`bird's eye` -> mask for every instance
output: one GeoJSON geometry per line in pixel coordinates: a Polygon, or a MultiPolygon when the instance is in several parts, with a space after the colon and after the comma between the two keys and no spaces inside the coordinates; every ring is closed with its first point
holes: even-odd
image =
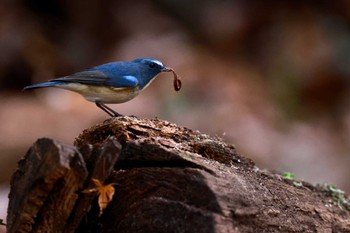
{"type": "Polygon", "coordinates": [[[153,69],[154,67],[155,69],[156,65],[155,63],[151,63],[150,62],[149,67],[153,69]]]}

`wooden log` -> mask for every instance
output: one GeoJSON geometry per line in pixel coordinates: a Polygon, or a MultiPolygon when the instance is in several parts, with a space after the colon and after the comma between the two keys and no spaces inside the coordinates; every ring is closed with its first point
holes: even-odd
{"type": "MultiPolygon", "coordinates": [[[[85,159],[79,164],[84,164],[85,168],[78,169],[81,183],[75,186],[75,203],[68,216],[54,222],[65,226],[59,230],[69,232],[211,232],[350,232],[350,215],[347,209],[332,202],[331,198],[319,189],[305,182],[296,183],[292,181],[283,179],[281,175],[257,168],[252,161],[240,155],[233,146],[216,137],[212,137],[159,119],[144,120],[133,117],[120,117],[110,119],[84,131],[74,142],[76,148],[70,149],[85,159]],[[115,195],[100,217],[96,197],[80,193],[81,190],[91,186],[90,179],[95,177],[99,178],[102,183],[115,183],[115,195]],[[104,155],[108,157],[107,162],[99,162],[99,157],[104,155]]],[[[8,220],[10,232],[36,232],[44,215],[53,213],[52,204],[37,211],[32,211],[30,221],[19,218],[32,204],[26,200],[32,199],[33,178],[27,175],[25,180],[22,176],[31,172],[30,160],[37,161],[33,153],[28,153],[25,159],[20,163],[19,168],[12,180],[8,220]],[[21,196],[16,191],[20,187],[27,187],[21,196]],[[25,231],[17,231],[17,229],[28,229],[25,231]]],[[[51,196],[58,198],[60,203],[70,201],[69,196],[58,195],[50,191],[45,194],[44,200],[52,200],[51,196]]],[[[57,227],[47,223],[46,228],[40,228],[41,232],[59,232],[57,227]]],[[[50,170],[55,170],[49,165],[42,172],[45,177],[51,174],[50,170]]],[[[43,150],[37,143],[32,147],[39,151],[43,150]]],[[[44,184],[50,186],[39,190],[53,190],[52,185],[44,184]]]]}
{"type": "MultiPolygon", "coordinates": [[[[87,163],[89,174],[86,184],[84,185],[84,189],[90,189],[95,186],[91,183],[92,179],[96,179],[103,182],[109,177],[118,158],[121,150],[121,146],[113,137],[109,137],[102,145],[103,146],[93,148],[88,144],[83,148],[81,150],[87,163]]],[[[86,215],[90,209],[91,204],[95,196],[93,195],[80,195],[80,197],[77,201],[75,207],[72,211],[72,214],[70,215],[70,219],[66,222],[64,232],[70,233],[71,232],[75,232],[82,220],[86,215]]]]}
{"type": "Polygon", "coordinates": [[[9,202],[7,224],[7,232],[58,232],[62,231],[78,196],[75,192],[81,188],[88,174],[83,158],[77,149],[71,146],[56,142],[50,139],[43,138],[37,141],[28,152],[24,159],[19,162],[19,166],[17,170],[14,174],[11,181],[11,190],[9,196],[9,202]]]}

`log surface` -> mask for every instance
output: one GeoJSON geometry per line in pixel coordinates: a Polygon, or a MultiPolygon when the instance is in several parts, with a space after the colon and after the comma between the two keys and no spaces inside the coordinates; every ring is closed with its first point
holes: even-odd
{"type": "Polygon", "coordinates": [[[350,232],[350,212],[331,203],[331,199],[318,189],[305,182],[297,186],[291,181],[282,179],[281,175],[258,169],[252,161],[240,155],[233,145],[225,143],[222,139],[213,137],[157,119],[139,119],[135,117],[118,117],[106,121],[82,132],[72,146],[62,144],[49,139],[41,139],[35,143],[21,162],[12,179],[8,217],[8,232],[202,232],[350,232]],[[92,186],[91,178],[98,178],[103,184],[115,183],[115,196],[100,217],[96,196],[84,194],[81,191],[92,186]]]}

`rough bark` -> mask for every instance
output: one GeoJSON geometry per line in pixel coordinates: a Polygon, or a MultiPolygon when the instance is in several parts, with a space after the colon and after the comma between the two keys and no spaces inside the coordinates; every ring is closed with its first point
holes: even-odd
{"type": "Polygon", "coordinates": [[[202,232],[350,232],[350,215],[347,210],[331,203],[330,198],[318,189],[305,182],[297,186],[290,181],[282,179],[280,175],[258,169],[253,162],[237,153],[235,147],[224,142],[219,138],[214,138],[158,119],[142,120],[135,117],[119,117],[111,119],[84,131],[76,140],[73,147],[48,139],[40,139],[33,145],[19,165],[12,179],[7,224],[8,232],[202,232]],[[92,187],[91,178],[96,178],[105,184],[115,183],[115,196],[100,217],[95,195],[80,192],[92,187]]]}

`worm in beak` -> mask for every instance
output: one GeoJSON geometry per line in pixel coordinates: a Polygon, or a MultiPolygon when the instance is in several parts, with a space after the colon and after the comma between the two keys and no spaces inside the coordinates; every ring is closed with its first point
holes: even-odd
{"type": "Polygon", "coordinates": [[[172,68],[166,67],[161,71],[166,72],[172,72],[174,77],[174,79],[173,83],[175,91],[179,91],[181,89],[182,83],[179,76],[177,74],[172,68]]]}

